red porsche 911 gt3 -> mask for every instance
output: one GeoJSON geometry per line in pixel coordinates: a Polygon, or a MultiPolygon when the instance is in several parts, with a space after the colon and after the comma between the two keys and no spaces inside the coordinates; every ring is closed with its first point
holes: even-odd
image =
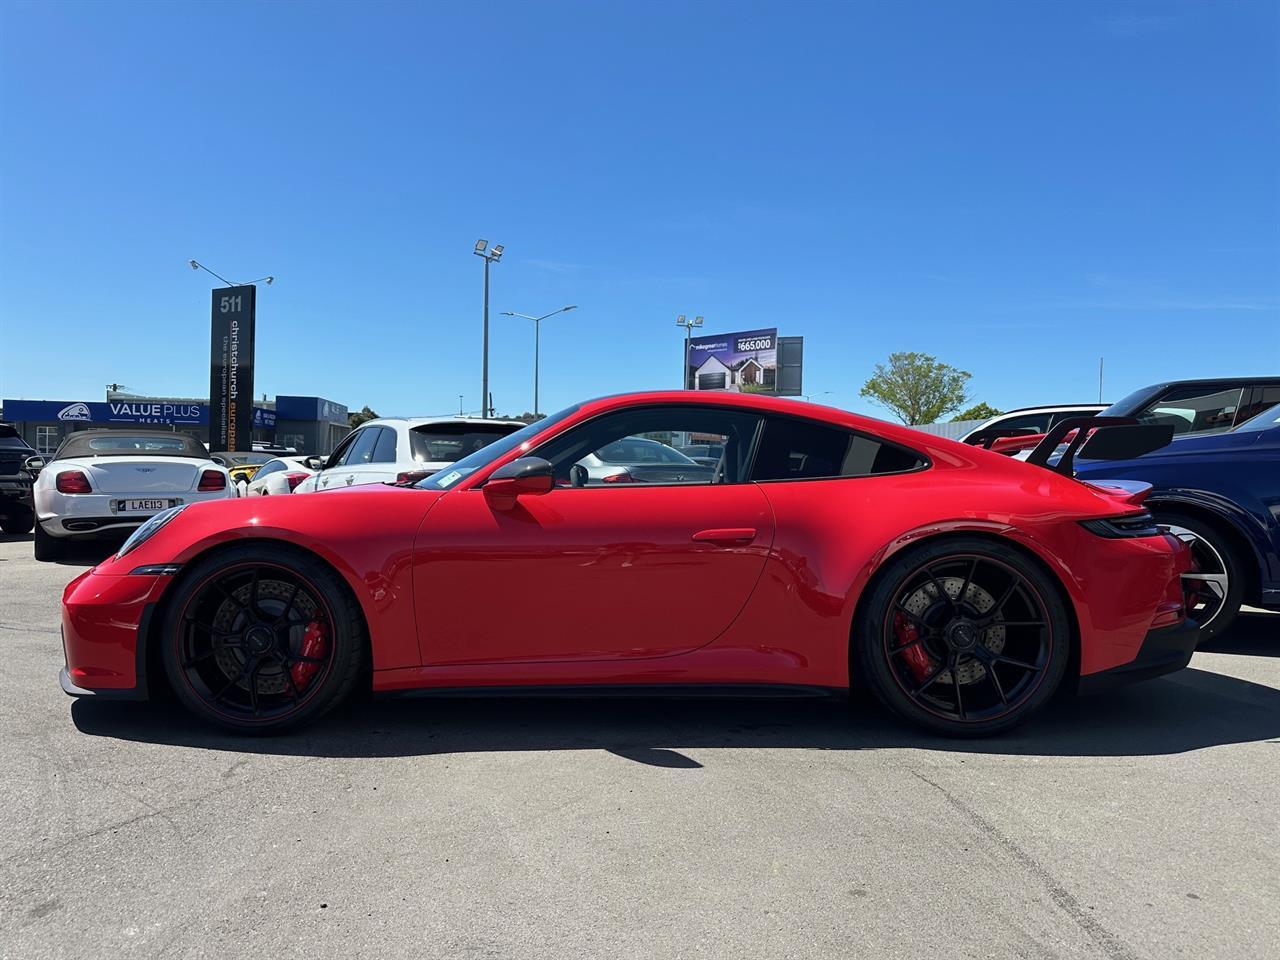
{"type": "Polygon", "coordinates": [[[1028,717],[1065,683],[1087,687],[1167,673],[1187,665],[1198,629],[1184,614],[1181,576],[1191,562],[1185,545],[1160,530],[1141,506],[1142,491],[1089,485],[1051,469],[835,409],[752,395],[660,391],[584,402],[513,433],[419,483],[305,497],[250,498],[177,507],[151,519],[112,557],[68,584],[63,599],[64,689],[72,695],[142,699],[165,683],[194,714],[238,732],[269,733],[314,720],[365,684],[375,692],[506,687],[659,689],[842,690],[855,677],[896,714],[942,734],[975,735],[1001,731],[1028,717]],[[675,448],[703,444],[723,451],[716,467],[695,463],[675,448]],[[621,471],[593,469],[620,449],[630,459],[621,471]]]}

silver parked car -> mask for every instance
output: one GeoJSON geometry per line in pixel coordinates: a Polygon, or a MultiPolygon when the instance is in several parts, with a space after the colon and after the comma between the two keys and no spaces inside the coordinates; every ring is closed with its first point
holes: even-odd
{"type": "Polygon", "coordinates": [[[700,464],[667,444],[647,438],[630,436],[615,441],[577,461],[570,473],[573,486],[637,482],[682,483],[709,483],[715,472],[715,467],[700,464]]]}

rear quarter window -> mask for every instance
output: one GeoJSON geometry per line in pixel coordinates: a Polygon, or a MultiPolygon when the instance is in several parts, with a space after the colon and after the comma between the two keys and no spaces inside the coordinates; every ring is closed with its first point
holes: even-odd
{"type": "Polygon", "coordinates": [[[766,418],[763,436],[754,463],[752,479],[760,482],[862,477],[915,471],[928,464],[922,454],[871,436],[814,421],[777,417],[766,418]]]}

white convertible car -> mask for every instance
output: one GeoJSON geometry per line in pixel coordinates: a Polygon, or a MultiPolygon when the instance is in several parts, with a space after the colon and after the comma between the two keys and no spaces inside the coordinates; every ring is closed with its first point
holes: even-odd
{"type": "Polygon", "coordinates": [[[73,433],[63,441],[32,487],[36,517],[34,547],[36,560],[54,560],[63,555],[68,539],[82,540],[127,532],[161,511],[180,504],[238,496],[226,469],[212,461],[201,442],[183,434],[159,431],[86,430],[73,433]]]}

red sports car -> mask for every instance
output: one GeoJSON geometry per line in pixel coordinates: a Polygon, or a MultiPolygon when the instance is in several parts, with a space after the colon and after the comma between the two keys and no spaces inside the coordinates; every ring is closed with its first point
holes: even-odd
{"type": "Polygon", "coordinates": [[[835,409],[751,395],[662,392],[595,399],[538,421],[414,485],[359,489],[329,496],[250,498],[177,507],[142,525],[117,554],[68,584],[63,598],[64,688],[69,694],[140,699],[164,683],[199,717],[241,732],[273,732],[314,720],[362,686],[376,692],[529,686],[824,691],[848,689],[853,676],[900,716],[943,734],[974,735],[1004,730],[1027,717],[1065,683],[1093,686],[1168,672],[1187,665],[1199,628],[1185,617],[1180,579],[1190,562],[1185,545],[1156,528],[1136,492],[1085,484],[1047,468],[835,409]],[[634,436],[659,441],[652,449],[702,443],[724,450],[714,470],[666,457],[657,469],[595,478],[580,462],[611,444],[634,436]]]}

